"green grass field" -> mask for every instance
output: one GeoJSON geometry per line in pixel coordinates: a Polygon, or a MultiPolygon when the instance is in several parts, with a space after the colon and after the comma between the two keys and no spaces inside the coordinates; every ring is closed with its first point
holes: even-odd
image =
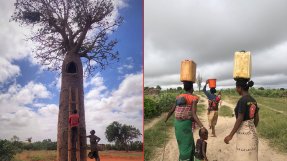
{"type": "Polygon", "coordinates": [[[16,155],[14,160],[12,161],[44,161],[42,160],[49,161],[55,161],[56,157],[56,151],[51,151],[41,150],[39,151],[23,151],[23,152],[16,155]]]}
{"type": "Polygon", "coordinates": [[[228,117],[232,117],[232,115],[233,111],[232,111],[231,107],[224,105],[222,105],[219,109],[219,116],[228,117]]]}

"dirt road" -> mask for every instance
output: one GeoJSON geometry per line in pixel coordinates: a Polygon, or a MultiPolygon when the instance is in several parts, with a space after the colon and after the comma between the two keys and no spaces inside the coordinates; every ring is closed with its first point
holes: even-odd
{"type": "MultiPolygon", "coordinates": [[[[209,137],[208,139],[207,154],[209,161],[234,161],[233,156],[235,152],[235,148],[236,136],[231,141],[228,145],[223,142],[224,138],[229,134],[233,127],[235,122],[235,118],[223,117],[219,116],[218,121],[216,127],[216,131],[217,137],[209,137]]],[[[259,138],[259,161],[283,161],[287,160],[287,154],[278,153],[269,146],[266,140],[259,138]]],[[[178,160],[178,149],[176,139],[174,133],[174,129],[170,130],[171,139],[167,142],[164,155],[164,161],[174,161],[178,160]]],[[[161,161],[163,156],[163,148],[157,149],[157,154],[152,161],[161,161]]],[[[205,111],[204,116],[200,117],[205,127],[208,127],[207,117],[207,113],[205,111]]],[[[236,106],[226,102],[223,102],[222,105],[226,105],[233,108],[236,106]]],[[[198,138],[198,130],[195,130],[194,135],[194,139],[197,140],[198,138]]],[[[199,98],[204,100],[203,104],[207,105],[207,99],[203,97],[199,98]]],[[[211,132],[209,129],[209,135],[211,132]]]]}
{"type": "MultiPolygon", "coordinates": [[[[141,156],[142,152],[131,152],[115,151],[109,151],[109,153],[103,153],[99,152],[100,158],[101,161],[141,161],[143,160],[143,156],[142,154],[141,156]]],[[[91,161],[95,161],[95,159],[91,159],[89,158],[86,160],[91,161]]]]}

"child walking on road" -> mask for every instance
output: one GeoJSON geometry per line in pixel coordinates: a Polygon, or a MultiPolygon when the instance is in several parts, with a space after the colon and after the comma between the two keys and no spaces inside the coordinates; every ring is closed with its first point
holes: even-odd
{"type": "Polygon", "coordinates": [[[207,143],[208,142],[204,141],[208,139],[208,131],[203,131],[201,128],[199,131],[200,140],[199,138],[196,143],[195,156],[195,161],[208,161],[207,157],[206,156],[207,143]]]}

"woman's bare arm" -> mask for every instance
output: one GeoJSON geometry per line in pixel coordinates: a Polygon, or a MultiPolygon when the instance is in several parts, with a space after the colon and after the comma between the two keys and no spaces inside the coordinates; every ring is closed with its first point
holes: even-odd
{"type": "Polygon", "coordinates": [[[166,122],[167,122],[171,115],[174,113],[176,106],[173,106],[169,112],[165,121],[166,122]]]}
{"type": "Polygon", "coordinates": [[[229,141],[232,140],[233,137],[235,133],[236,133],[240,126],[243,121],[244,117],[244,114],[243,113],[239,113],[238,116],[238,118],[237,118],[234,126],[231,132],[228,136],[225,137],[224,142],[227,144],[229,144],[229,141]]]}
{"type": "Polygon", "coordinates": [[[243,121],[244,118],[244,114],[243,113],[239,113],[238,116],[238,118],[237,118],[234,126],[230,134],[228,134],[232,137],[233,137],[235,133],[236,133],[240,126],[243,121]]]}
{"type": "Polygon", "coordinates": [[[196,113],[197,103],[195,102],[193,102],[192,109],[192,116],[193,118],[200,127],[203,127],[203,125],[199,119],[198,118],[196,113]]]}

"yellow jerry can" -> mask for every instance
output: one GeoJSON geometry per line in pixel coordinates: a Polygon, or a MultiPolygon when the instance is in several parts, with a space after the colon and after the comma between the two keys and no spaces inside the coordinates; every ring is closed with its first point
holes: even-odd
{"type": "Polygon", "coordinates": [[[194,61],[190,60],[183,60],[181,63],[180,79],[180,81],[188,81],[195,82],[196,80],[196,63],[194,61]]]}
{"type": "Polygon", "coordinates": [[[233,78],[236,79],[240,78],[249,79],[251,78],[251,72],[252,68],[251,59],[251,55],[250,51],[242,51],[238,52],[235,52],[234,57],[234,63],[233,78]]]}

